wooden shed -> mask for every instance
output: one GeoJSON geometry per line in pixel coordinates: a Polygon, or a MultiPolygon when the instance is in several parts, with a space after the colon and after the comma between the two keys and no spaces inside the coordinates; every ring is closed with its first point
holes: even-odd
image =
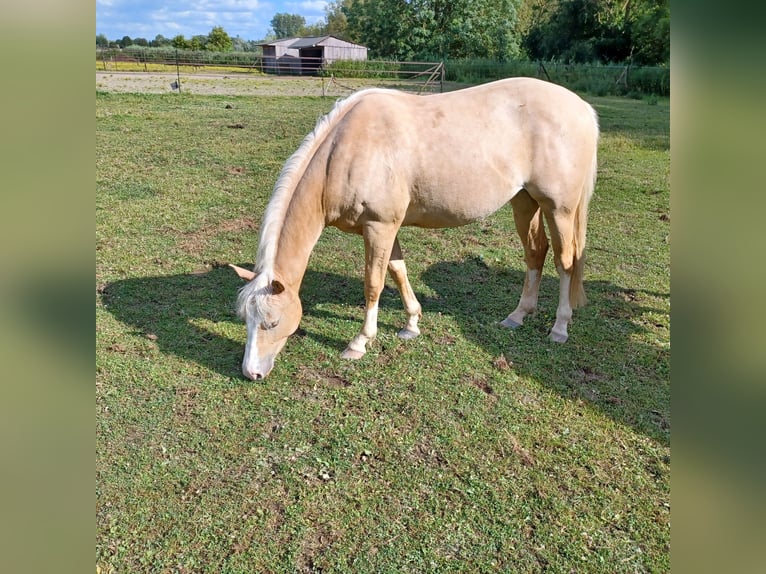
{"type": "Polygon", "coordinates": [[[261,44],[263,52],[263,71],[268,73],[287,74],[315,74],[318,69],[325,65],[337,60],[367,60],[367,47],[342,40],[333,36],[321,36],[319,37],[298,37],[282,39],[267,43],[261,44]]]}

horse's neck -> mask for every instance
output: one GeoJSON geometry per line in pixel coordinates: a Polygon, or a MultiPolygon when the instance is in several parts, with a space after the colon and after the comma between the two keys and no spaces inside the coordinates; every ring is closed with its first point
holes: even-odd
{"type": "Polygon", "coordinates": [[[298,290],[306,270],[311,253],[318,240],[325,225],[324,212],[322,206],[321,187],[317,185],[305,185],[306,181],[296,190],[285,216],[278,240],[274,265],[276,274],[292,287],[298,290]]]}

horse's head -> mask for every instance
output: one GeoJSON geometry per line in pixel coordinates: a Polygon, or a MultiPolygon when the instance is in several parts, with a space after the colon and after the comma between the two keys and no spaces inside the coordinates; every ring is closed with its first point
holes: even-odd
{"type": "Polygon", "coordinates": [[[273,368],[274,360],[286,342],[287,338],[297,330],[302,316],[302,306],[297,292],[287,287],[276,278],[271,280],[263,276],[234,265],[230,265],[240,277],[249,282],[240,291],[237,303],[237,315],[245,320],[247,328],[247,339],[241,372],[249,379],[258,380],[265,378],[273,368]]]}

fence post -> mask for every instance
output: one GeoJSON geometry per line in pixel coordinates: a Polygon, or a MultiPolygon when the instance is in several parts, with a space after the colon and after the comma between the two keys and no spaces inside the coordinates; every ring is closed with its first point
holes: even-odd
{"type": "Polygon", "coordinates": [[[628,75],[630,67],[630,62],[622,69],[621,73],[615,82],[615,85],[619,85],[621,81],[627,91],[628,85],[628,75]]]}
{"type": "Polygon", "coordinates": [[[549,75],[545,67],[542,62],[543,61],[539,61],[538,64],[539,64],[538,69],[538,75],[541,69],[545,75],[546,79],[550,82],[551,80],[549,75]]]}
{"type": "Polygon", "coordinates": [[[177,87],[180,95],[181,91],[180,72],[179,60],[178,49],[177,47],[175,53],[176,57],[177,79],[177,87]]]}
{"type": "Polygon", "coordinates": [[[444,61],[443,60],[440,64],[441,71],[440,78],[440,93],[443,93],[445,78],[446,78],[446,74],[444,61]]]}

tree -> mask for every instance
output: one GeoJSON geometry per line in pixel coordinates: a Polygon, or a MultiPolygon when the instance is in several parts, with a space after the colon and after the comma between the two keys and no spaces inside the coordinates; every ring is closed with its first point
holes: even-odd
{"type": "Polygon", "coordinates": [[[437,54],[445,58],[487,58],[502,61],[518,56],[520,42],[516,30],[518,0],[461,0],[450,2],[446,1],[434,2],[437,34],[435,39],[439,50],[437,54]]]}
{"type": "Polygon", "coordinates": [[[105,35],[103,34],[98,34],[96,37],[96,46],[99,48],[107,48],[109,45],[109,41],[105,35]]]}
{"type": "Polygon", "coordinates": [[[631,38],[635,49],[633,55],[634,60],[639,64],[649,64],[668,63],[670,59],[670,6],[668,0],[662,0],[657,2],[642,2],[634,9],[635,17],[631,24],[631,38]]]}
{"type": "Polygon", "coordinates": [[[175,48],[181,50],[190,49],[190,44],[183,35],[177,35],[171,40],[171,45],[175,48]]]}
{"type": "Polygon", "coordinates": [[[327,26],[325,22],[320,21],[314,24],[306,25],[303,29],[300,34],[302,36],[323,36],[327,34],[327,26]]]}
{"type": "Polygon", "coordinates": [[[325,9],[326,33],[337,37],[350,39],[356,41],[350,38],[348,22],[345,11],[349,10],[354,0],[333,0],[326,5],[325,9]]]}
{"type": "Polygon", "coordinates": [[[207,50],[220,52],[231,51],[233,46],[232,40],[222,27],[218,26],[213,28],[206,38],[205,49],[207,50]]]}
{"type": "Polygon", "coordinates": [[[519,41],[515,31],[518,0],[381,0],[373,2],[357,0],[341,7],[347,19],[349,35],[359,42],[367,45],[374,56],[401,60],[433,58],[488,58],[503,60],[517,56],[519,49],[519,41]]]}
{"type": "Polygon", "coordinates": [[[253,52],[257,51],[258,47],[258,42],[254,41],[246,40],[240,37],[241,36],[237,36],[232,39],[232,50],[240,52],[253,52]]]}
{"type": "Polygon", "coordinates": [[[373,57],[400,60],[413,59],[418,47],[412,33],[411,21],[413,20],[414,12],[410,3],[405,0],[381,0],[373,2],[359,1],[353,2],[350,7],[342,9],[347,18],[349,30],[353,30],[354,37],[367,46],[373,57]]]}
{"type": "Polygon", "coordinates": [[[270,23],[277,39],[288,38],[302,35],[306,25],[305,17],[295,14],[277,13],[272,19],[270,23]]]}
{"type": "Polygon", "coordinates": [[[189,49],[194,50],[203,50],[207,42],[207,35],[195,35],[190,39],[189,44],[189,49]]]}
{"type": "Polygon", "coordinates": [[[661,64],[669,62],[670,38],[670,13],[668,0],[560,0],[556,2],[542,2],[538,0],[524,0],[528,9],[525,14],[528,26],[523,35],[523,48],[531,59],[556,59],[575,62],[618,62],[631,61],[646,65],[661,64]]]}
{"type": "Polygon", "coordinates": [[[165,47],[171,45],[171,40],[167,38],[160,34],[159,34],[150,42],[150,46],[155,47],[165,47]]]}
{"type": "Polygon", "coordinates": [[[120,48],[124,48],[133,44],[133,40],[128,36],[127,35],[117,42],[120,47],[120,48]]]}

